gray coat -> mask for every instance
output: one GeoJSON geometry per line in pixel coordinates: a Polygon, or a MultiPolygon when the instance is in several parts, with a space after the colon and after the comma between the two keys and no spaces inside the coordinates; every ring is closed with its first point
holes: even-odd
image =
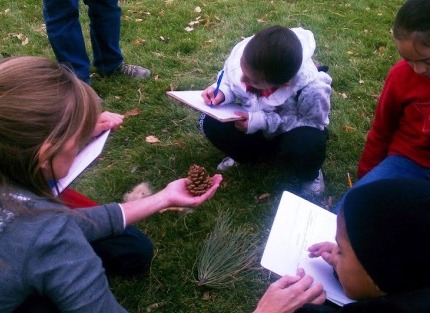
{"type": "MultiPolygon", "coordinates": [[[[16,215],[11,218],[10,214],[0,214],[0,246],[0,312],[11,312],[18,306],[31,294],[36,293],[50,298],[61,312],[101,312],[105,313],[114,312],[127,312],[116,300],[109,288],[108,282],[100,259],[94,252],[88,241],[120,233],[124,230],[121,208],[116,202],[91,208],[74,210],[70,213],[51,210],[41,213],[16,215]]],[[[27,193],[21,193],[17,196],[32,209],[47,209],[62,206],[27,193]]]]}

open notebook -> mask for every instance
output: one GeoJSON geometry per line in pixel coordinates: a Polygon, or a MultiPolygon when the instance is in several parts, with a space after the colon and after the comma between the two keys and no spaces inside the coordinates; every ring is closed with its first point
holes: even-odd
{"type": "Polygon", "coordinates": [[[309,258],[307,248],[312,244],[326,241],[335,242],[336,226],[336,215],[312,203],[289,192],[285,191],[282,196],[269,236],[261,261],[262,266],[282,276],[287,274],[295,276],[297,268],[304,268],[305,272],[314,278],[315,281],[321,283],[326,291],[327,299],[339,305],[343,305],[354,301],[346,297],[339,282],[333,275],[333,268],[321,258],[309,258]]]}
{"type": "MultiPolygon", "coordinates": [[[[95,138],[81,150],[75,159],[69,171],[67,176],[61,179],[57,182],[58,189],[60,193],[80,174],[99,156],[102,151],[111,130],[108,130],[103,133],[95,138]]],[[[52,189],[54,194],[57,195],[57,191],[55,187],[52,189]]]]}
{"type": "Polygon", "coordinates": [[[223,103],[212,107],[204,103],[201,93],[204,91],[202,90],[194,90],[190,91],[168,91],[166,94],[172,98],[191,107],[212,117],[222,122],[226,122],[238,120],[243,119],[234,113],[236,111],[246,111],[239,104],[233,103],[223,103]]]}

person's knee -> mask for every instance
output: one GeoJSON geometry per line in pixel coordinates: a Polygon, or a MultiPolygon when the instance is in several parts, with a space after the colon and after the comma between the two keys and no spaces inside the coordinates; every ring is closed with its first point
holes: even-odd
{"type": "Polygon", "coordinates": [[[292,159],[307,161],[316,159],[324,159],[326,152],[326,145],[327,137],[326,132],[310,127],[300,127],[283,134],[280,140],[280,151],[281,155],[285,155],[292,159]]]}
{"type": "Polygon", "coordinates": [[[144,273],[148,271],[153,257],[153,245],[150,239],[136,227],[130,226],[125,229],[123,233],[117,236],[110,238],[108,238],[92,243],[92,245],[96,253],[102,260],[103,265],[108,275],[130,276],[144,273]]]}

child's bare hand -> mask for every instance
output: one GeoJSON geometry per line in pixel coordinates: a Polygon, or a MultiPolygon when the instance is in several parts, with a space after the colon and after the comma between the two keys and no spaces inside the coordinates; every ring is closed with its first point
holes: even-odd
{"type": "Polygon", "coordinates": [[[235,121],[235,128],[242,132],[246,132],[248,128],[248,126],[249,114],[246,112],[234,112],[234,113],[242,118],[241,120],[235,121]]]}
{"type": "Polygon", "coordinates": [[[320,242],[322,243],[317,243],[313,245],[311,245],[308,249],[309,253],[309,257],[313,258],[316,257],[320,257],[320,256],[328,263],[333,266],[333,263],[331,259],[331,255],[336,248],[337,250],[337,246],[335,243],[327,242],[320,242]]]}
{"type": "Polygon", "coordinates": [[[98,119],[97,124],[93,132],[93,137],[95,137],[99,135],[105,131],[110,129],[115,130],[119,128],[123,122],[124,117],[125,116],[120,114],[109,112],[110,111],[106,111],[102,113],[101,113],[98,119]]]}
{"type": "Polygon", "coordinates": [[[225,100],[225,96],[221,90],[219,90],[215,98],[214,94],[215,88],[211,86],[209,86],[201,94],[203,99],[205,103],[209,105],[209,104],[218,105],[224,101],[225,100]]]}

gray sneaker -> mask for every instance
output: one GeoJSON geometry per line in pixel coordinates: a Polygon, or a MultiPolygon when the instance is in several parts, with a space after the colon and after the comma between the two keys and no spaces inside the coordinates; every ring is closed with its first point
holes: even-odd
{"type": "Polygon", "coordinates": [[[224,171],[234,166],[236,166],[240,163],[237,163],[236,161],[229,157],[225,157],[217,166],[217,170],[220,171],[224,171]]]}
{"type": "Polygon", "coordinates": [[[318,197],[322,195],[325,189],[325,184],[323,175],[321,169],[319,171],[318,177],[314,180],[309,182],[305,182],[301,184],[300,193],[302,196],[307,197],[318,197]]]}
{"type": "Polygon", "coordinates": [[[151,74],[149,70],[143,67],[137,65],[133,65],[125,63],[122,63],[118,69],[117,71],[123,75],[140,79],[145,79],[149,78],[151,74]]]}

